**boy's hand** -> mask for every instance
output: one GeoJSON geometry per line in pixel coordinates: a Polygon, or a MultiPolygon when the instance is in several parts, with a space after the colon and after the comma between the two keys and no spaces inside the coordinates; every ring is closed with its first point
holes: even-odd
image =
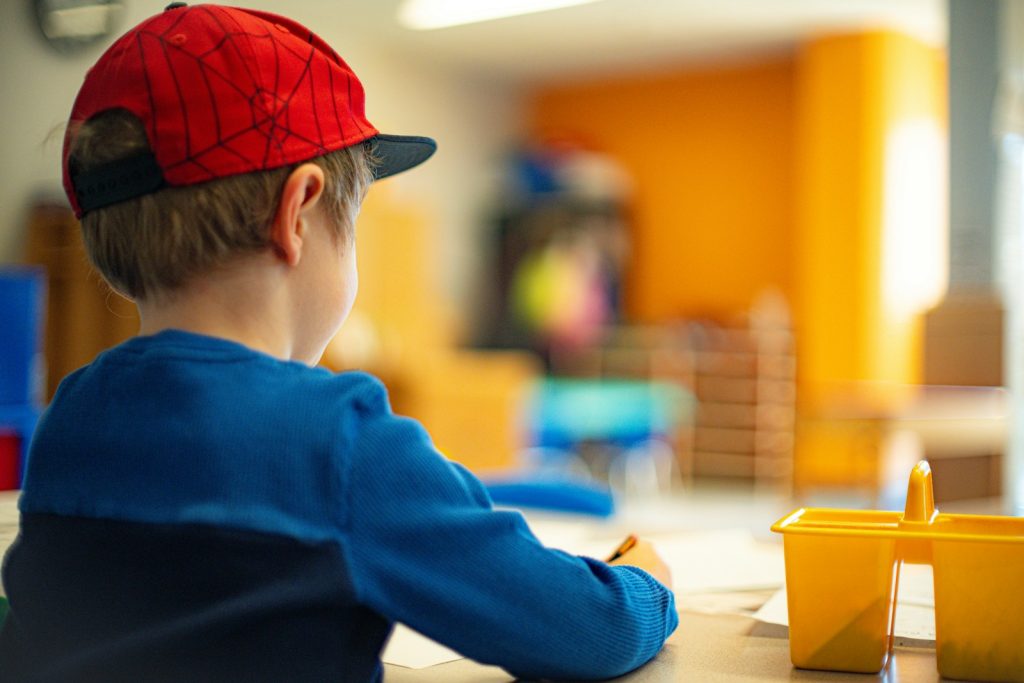
{"type": "Polygon", "coordinates": [[[614,559],[610,560],[608,564],[635,566],[647,572],[671,591],[673,586],[671,572],[668,566],[658,554],[650,542],[639,538],[634,544],[614,559]]]}

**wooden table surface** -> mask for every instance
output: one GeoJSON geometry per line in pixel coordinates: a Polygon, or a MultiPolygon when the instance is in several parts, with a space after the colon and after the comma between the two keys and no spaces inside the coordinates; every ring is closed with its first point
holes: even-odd
{"type": "MultiPolygon", "coordinates": [[[[704,683],[764,683],[772,681],[793,681],[919,683],[941,681],[936,669],[935,650],[930,648],[896,648],[894,657],[885,671],[878,675],[850,674],[795,669],[790,662],[787,638],[752,635],[759,623],[749,617],[734,615],[708,615],[683,610],[680,614],[680,626],[657,657],[645,666],[618,680],[640,683],[674,683],[685,681],[704,683]]],[[[443,681],[447,683],[506,683],[515,680],[499,668],[484,666],[468,660],[460,660],[423,669],[413,670],[391,665],[385,665],[385,680],[389,683],[409,683],[429,681],[443,681]]]]}

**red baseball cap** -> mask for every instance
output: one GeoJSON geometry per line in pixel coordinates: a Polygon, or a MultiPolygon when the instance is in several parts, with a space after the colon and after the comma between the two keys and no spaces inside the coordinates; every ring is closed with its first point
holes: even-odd
{"type": "Polygon", "coordinates": [[[374,178],[384,178],[422,163],[436,151],[436,141],[426,137],[383,135],[364,117],[364,88],[347,64],[323,40],[297,22],[271,13],[206,4],[191,6],[177,1],[120,37],[88,72],[73,107],[63,153],[63,184],[76,215],[172,186],[185,186],[228,176],[285,166],[368,141],[379,161],[374,178]],[[138,117],[145,126],[152,153],[119,161],[83,172],[69,167],[69,153],[76,124],[111,109],[124,109],[138,117]]]}

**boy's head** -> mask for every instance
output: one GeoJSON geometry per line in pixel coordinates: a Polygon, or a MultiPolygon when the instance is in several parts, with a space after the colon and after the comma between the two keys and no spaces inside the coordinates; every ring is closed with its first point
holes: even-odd
{"type": "Polygon", "coordinates": [[[322,170],[324,182],[318,208],[336,239],[346,246],[350,241],[355,213],[370,182],[418,165],[432,154],[436,144],[428,138],[381,135],[365,118],[363,88],[345,62],[312,32],[290,20],[267,13],[208,5],[189,7],[176,3],[122,36],[88,72],[73,109],[64,148],[64,185],[75,212],[81,218],[87,250],[96,267],[115,288],[139,302],[170,298],[190,280],[240,257],[275,248],[271,226],[278,213],[286,180],[307,161],[322,170]]]}

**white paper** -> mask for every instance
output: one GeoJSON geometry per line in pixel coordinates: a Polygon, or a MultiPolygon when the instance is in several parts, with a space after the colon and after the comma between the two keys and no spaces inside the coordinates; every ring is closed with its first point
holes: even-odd
{"type": "MultiPolygon", "coordinates": [[[[786,580],[782,544],[757,542],[747,529],[723,529],[714,531],[684,532],[653,535],[649,538],[672,572],[675,592],[684,594],[772,589],[781,587],[786,580]]],[[[603,559],[609,556],[622,540],[623,536],[609,536],[614,531],[606,525],[570,520],[530,517],[529,522],[532,531],[544,545],[574,554],[603,559]]]]}
{"type": "Polygon", "coordinates": [[[934,588],[932,567],[928,565],[917,565],[903,564],[900,571],[898,590],[898,604],[909,604],[934,608],[934,588]]]}
{"type": "Polygon", "coordinates": [[[755,619],[764,623],[777,625],[788,626],[788,612],[787,593],[785,588],[782,588],[772,595],[772,596],[754,615],[755,619]]]}
{"type": "Polygon", "coordinates": [[[895,625],[895,644],[899,646],[933,646],[936,638],[935,627],[935,608],[903,603],[898,601],[895,625]]]}
{"type": "Polygon", "coordinates": [[[381,658],[384,663],[391,664],[413,669],[420,669],[463,658],[461,655],[438,643],[401,624],[396,624],[391,636],[382,653],[381,658]]]}
{"type": "Polygon", "coordinates": [[[582,519],[578,516],[563,516],[530,514],[525,516],[531,531],[543,545],[578,554],[575,549],[594,548],[608,556],[623,539],[617,536],[600,522],[582,519]]]}
{"type": "MultiPolygon", "coordinates": [[[[749,531],[739,528],[713,531],[654,536],[649,539],[672,572],[674,591],[678,594],[696,594],[774,589],[783,585],[786,580],[782,544],[757,542],[749,531]]],[[[537,535],[545,544],[574,554],[603,559],[608,557],[622,539],[586,540],[569,536],[560,537],[548,529],[537,535]]]]}
{"type": "MultiPolygon", "coordinates": [[[[894,633],[897,645],[910,646],[925,646],[935,643],[935,616],[934,605],[905,602],[902,598],[898,598],[897,603],[894,633]]],[[[765,623],[788,627],[787,591],[783,588],[777,592],[754,614],[754,618],[765,623]]],[[[919,584],[926,573],[915,566],[910,574],[912,600],[923,601],[919,598],[925,591],[919,584]]],[[[926,567],[927,575],[930,581],[930,567],[926,567]]],[[[901,576],[900,594],[903,589],[901,576]]]]}
{"type": "Polygon", "coordinates": [[[676,600],[677,609],[695,613],[730,615],[751,616],[761,608],[771,594],[771,592],[760,591],[746,591],[699,593],[691,593],[684,595],[677,595],[676,600]]]}
{"type": "Polygon", "coordinates": [[[782,545],[756,542],[749,531],[736,529],[687,534],[653,540],[655,547],[672,571],[675,592],[679,594],[738,591],[776,588],[785,584],[785,571],[782,545]]]}

